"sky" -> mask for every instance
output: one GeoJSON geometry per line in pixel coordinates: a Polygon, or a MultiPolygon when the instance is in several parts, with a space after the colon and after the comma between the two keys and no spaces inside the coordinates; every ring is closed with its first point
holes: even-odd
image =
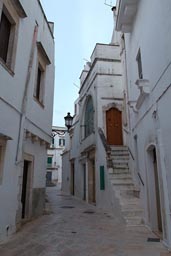
{"type": "MultiPolygon", "coordinates": [[[[88,62],[96,43],[110,43],[111,41],[113,29],[113,14],[110,6],[104,4],[105,0],[41,0],[41,2],[48,20],[54,22],[55,26],[54,37],[55,35],[55,85],[54,100],[53,121],[53,125],[58,126],[64,126],[64,117],[69,111],[73,116],[74,112],[74,101],[78,98],[78,94],[80,83],[79,78],[82,70],[87,60],[88,62]]],[[[115,0],[106,0],[106,4],[115,5],[115,0]]]]}

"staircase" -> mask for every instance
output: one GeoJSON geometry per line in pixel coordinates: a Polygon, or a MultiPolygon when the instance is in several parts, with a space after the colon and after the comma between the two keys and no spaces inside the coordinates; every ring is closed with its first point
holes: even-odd
{"type": "Polygon", "coordinates": [[[124,219],[125,219],[126,223],[128,226],[143,225],[143,210],[141,207],[139,195],[139,191],[135,186],[133,182],[129,168],[128,161],[129,163],[129,152],[127,147],[125,146],[111,146],[110,161],[111,165],[110,163],[111,168],[109,168],[109,175],[113,190],[114,190],[115,194],[115,195],[119,200],[124,219]]]}

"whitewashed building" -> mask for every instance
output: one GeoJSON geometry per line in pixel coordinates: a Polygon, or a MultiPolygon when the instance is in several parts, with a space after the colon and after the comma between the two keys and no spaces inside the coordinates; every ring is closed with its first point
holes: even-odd
{"type": "Polygon", "coordinates": [[[171,143],[170,130],[171,132],[171,119],[166,115],[170,108],[171,96],[171,20],[170,12],[171,10],[171,3],[169,0],[165,1],[155,0],[118,0],[117,7],[114,11],[116,16],[116,30],[121,32],[121,52],[124,76],[123,80],[125,88],[125,101],[127,105],[124,112],[127,113],[127,121],[124,128],[127,130],[126,142],[132,153],[132,160],[130,163],[132,167],[134,180],[139,184],[141,197],[143,204],[145,219],[145,224],[158,234],[167,246],[171,248],[171,159],[170,155],[171,143]]]}
{"type": "Polygon", "coordinates": [[[79,96],[75,104],[75,112],[73,125],[69,132],[70,138],[70,144],[68,144],[63,155],[63,173],[62,189],[90,203],[96,204],[100,207],[110,207],[111,201],[111,195],[109,186],[107,185],[108,181],[106,148],[107,146],[103,140],[104,133],[108,144],[122,145],[124,138],[122,128],[122,118],[123,92],[121,74],[120,48],[117,42],[115,40],[110,44],[96,44],[93,52],[91,56],[91,61],[86,63],[80,77],[80,87],[79,96]],[[117,128],[114,123],[110,122],[110,118],[112,119],[116,113],[119,119],[117,128]],[[109,131],[113,130],[119,134],[115,136],[109,131]]]}
{"type": "Polygon", "coordinates": [[[39,0],[0,0],[0,240],[2,240],[15,231],[24,222],[43,213],[44,205],[47,147],[51,141],[52,113],[53,103],[54,79],[54,50],[53,23],[48,22],[39,0]]]}
{"type": "Polygon", "coordinates": [[[50,146],[47,151],[47,170],[46,177],[47,185],[50,185],[57,184],[60,186],[61,186],[62,180],[62,156],[61,156],[65,148],[65,134],[67,130],[66,127],[53,126],[52,129],[52,141],[50,146]]]}

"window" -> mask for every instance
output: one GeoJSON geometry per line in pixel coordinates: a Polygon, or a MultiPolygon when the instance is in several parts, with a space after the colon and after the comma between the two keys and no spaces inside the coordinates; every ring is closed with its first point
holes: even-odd
{"type": "Polygon", "coordinates": [[[94,111],[92,97],[89,97],[89,98],[86,105],[85,114],[85,137],[89,136],[94,130],[94,111]]]}
{"type": "Polygon", "coordinates": [[[2,184],[3,172],[4,163],[4,159],[5,151],[6,141],[2,139],[0,139],[0,184],[2,184]]]}
{"type": "MultiPolygon", "coordinates": [[[[16,9],[18,5],[14,4],[10,4],[10,1],[4,1],[4,5],[2,6],[2,10],[0,7],[0,61],[1,65],[6,68],[8,72],[14,71],[14,68],[17,44],[18,35],[19,19],[21,17],[21,13],[18,10],[22,8],[16,9]]],[[[25,17],[23,13],[23,18],[25,17]]],[[[10,73],[13,74],[13,73],[14,72],[10,73]]]]}
{"type": "Polygon", "coordinates": [[[7,57],[9,41],[11,28],[11,24],[7,17],[5,16],[4,12],[2,12],[0,26],[0,56],[6,64],[7,60],[7,57]]]}
{"type": "Polygon", "coordinates": [[[37,74],[36,84],[35,89],[35,95],[34,95],[37,100],[42,104],[43,104],[43,100],[44,86],[44,71],[40,63],[38,63],[37,74]]]}
{"type": "Polygon", "coordinates": [[[59,146],[65,146],[65,139],[59,139],[59,146]]]}
{"type": "Polygon", "coordinates": [[[43,107],[44,105],[44,98],[45,84],[46,70],[46,66],[50,64],[51,63],[46,53],[44,48],[41,43],[42,42],[37,42],[37,62],[36,75],[34,91],[34,97],[43,107]]]}
{"type": "Polygon", "coordinates": [[[51,146],[54,147],[55,141],[54,137],[52,137],[52,139],[51,146]]]}
{"type": "Polygon", "coordinates": [[[142,65],[141,54],[140,48],[139,50],[136,58],[136,59],[138,66],[138,71],[139,79],[143,79],[142,65]]]}
{"type": "Polygon", "coordinates": [[[47,167],[52,167],[52,159],[53,157],[52,156],[48,156],[47,161],[47,167]]]}

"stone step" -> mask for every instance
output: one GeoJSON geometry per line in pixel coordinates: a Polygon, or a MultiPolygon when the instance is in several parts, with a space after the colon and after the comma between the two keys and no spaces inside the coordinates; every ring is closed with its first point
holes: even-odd
{"type": "Polygon", "coordinates": [[[113,168],[109,168],[109,178],[113,188],[115,195],[118,199],[120,203],[121,209],[121,211],[125,220],[126,220],[127,226],[138,226],[143,225],[143,209],[142,209],[140,204],[139,193],[140,193],[134,185],[131,174],[129,170],[129,164],[128,166],[129,157],[129,153],[127,147],[122,146],[114,147],[112,145],[111,150],[111,155],[110,160],[112,160],[113,168]]]}
{"type": "Polygon", "coordinates": [[[115,189],[121,189],[119,190],[126,189],[131,189],[129,188],[133,189],[134,188],[134,184],[133,184],[132,180],[111,180],[111,184],[117,188],[115,189]]]}
{"type": "Polygon", "coordinates": [[[129,184],[133,184],[131,177],[120,178],[118,177],[119,178],[115,177],[117,178],[111,177],[110,179],[112,184],[122,184],[126,185],[129,184]]]}
{"type": "Polygon", "coordinates": [[[129,157],[129,152],[125,150],[121,151],[111,151],[111,156],[125,157],[129,157]]]}
{"type": "Polygon", "coordinates": [[[129,172],[129,168],[128,167],[124,167],[120,166],[122,167],[118,166],[113,166],[113,172],[116,173],[114,172],[118,173],[118,172],[122,173],[129,172]]]}
{"type": "Polygon", "coordinates": [[[141,217],[136,216],[138,217],[132,216],[134,217],[125,217],[126,222],[127,226],[135,226],[139,225],[137,226],[144,225],[144,221],[142,217],[140,216],[141,217]]]}
{"type": "Polygon", "coordinates": [[[112,173],[115,174],[130,174],[129,169],[127,168],[123,169],[119,168],[121,169],[113,169],[112,173]]]}
{"type": "Polygon", "coordinates": [[[118,194],[118,196],[123,198],[124,199],[135,198],[139,198],[140,191],[136,189],[135,188],[134,186],[129,188],[127,187],[128,188],[124,187],[126,188],[123,187],[121,188],[118,194]]]}
{"type": "Polygon", "coordinates": [[[136,209],[135,207],[137,206],[134,206],[134,209],[132,208],[133,209],[129,208],[131,209],[126,209],[122,208],[122,205],[121,207],[122,209],[121,210],[124,215],[124,216],[131,217],[142,217],[143,215],[143,209],[139,208],[136,209]]]}
{"type": "Polygon", "coordinates": [[[110,146],[111,150],[115,151],[119,151],[126,150],[128,151],[128,147],[126,146],[110,146]]]}
{"type": "Polygon", "coordinates": [[[125,169],[123,168],[128,168],[128,163],[113,163],[113,168],[116,169],[120,168],[125,169]]]}
{"type": "Polygon", "coordinates": [[[125,159],[113,158],[112,159],[113,164],[124,164],[128,165],[128,159],[123,158],[125,159]]]}
{"type": "Polygon", "coordinates": [[[132,177],[130,173],[110,173],[110,179],[129,179],[127,178],[131,179],[132,177]]]}
{"type": "Polygon", "coordinates": [[[133,204],[140,205],[140,199],[135,197],[133,197],[128,199],[122,198],[121,201],[121,205],[125,205],[125,207],[128,203],[128,205],[133,204]]]}

